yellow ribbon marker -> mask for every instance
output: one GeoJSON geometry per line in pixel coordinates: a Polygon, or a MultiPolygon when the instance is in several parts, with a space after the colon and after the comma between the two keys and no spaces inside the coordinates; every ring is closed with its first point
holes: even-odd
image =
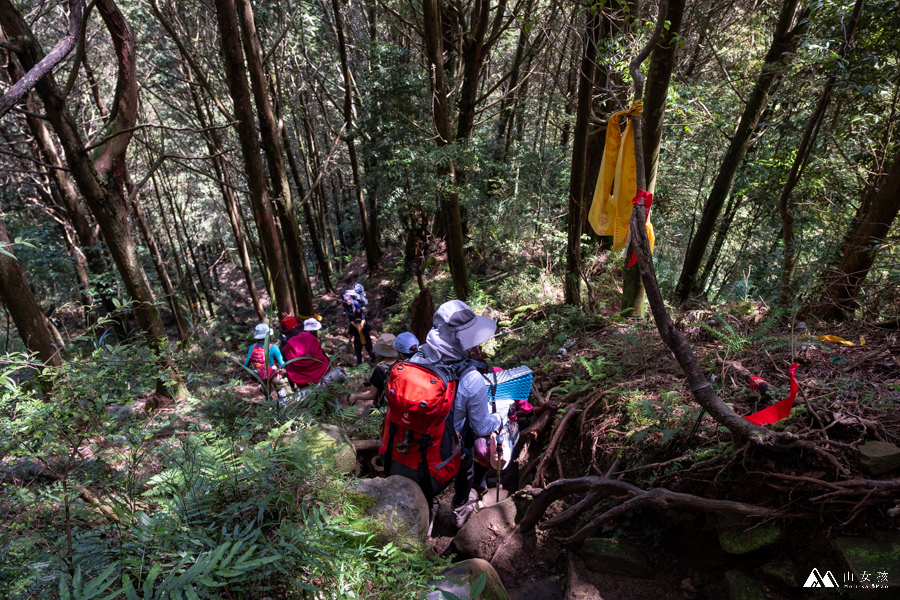
{"type": "MultiPolygon", "coordinates": [[[[601,164],[600,171],[588,217],[588,220],[597,235],[613,236],[613,252],[624,249],[628,239],[629,223],[633,207],[632,201],[637,194],[633,123],[629,118],[623,137],[619,120],[622,116],[638,116],[642,114],[642,102],[638,99],[629,109],[613,113],[608,120],[604,152],[601,164]]],[[[647,222],[647,232],[652,252],[655,242],[655,236],[648,215],[647,222]]]]}
{"type": "Polygon", "coordinates": [[[855,346],[856,344],[838,336],[832,335],[821,335],[816,338],[817,340],[831,342],[841,344],[845,346],[855,346]]]}

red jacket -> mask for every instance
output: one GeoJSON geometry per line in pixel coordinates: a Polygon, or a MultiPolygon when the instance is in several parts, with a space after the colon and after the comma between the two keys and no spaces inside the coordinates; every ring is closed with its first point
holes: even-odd
{"type": "Polygon", "coordinates": [[[293,384],[304,385],[312,383],[318,383],[329,368],[329,360],[323,350],[321,343],[312,333],[304,331],[289,339],[282,351],[286,365],[285,370],[288,378],[293,384]],[[291,361],[301,356],[300,360],[291,361]]]}

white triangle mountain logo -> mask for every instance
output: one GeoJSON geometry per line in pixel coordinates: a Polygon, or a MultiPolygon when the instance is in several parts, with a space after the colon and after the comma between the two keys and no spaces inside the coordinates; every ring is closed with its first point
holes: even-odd
{"type": "Polygon", "coordinates": [[[808,588],[835,588],[839,587],[831,572],[827,571],[824,577],[819,573],[818,569],[814,568],[810,574],[803,587],[808,588]]]}

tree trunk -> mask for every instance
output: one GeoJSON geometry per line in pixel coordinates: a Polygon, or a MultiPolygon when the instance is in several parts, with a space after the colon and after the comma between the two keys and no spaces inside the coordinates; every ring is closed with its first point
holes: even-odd
{"type": "Polygon", "coordinates": [[[764,64],[742,113],[738,127],[722,160],[720,169],[704,208],[695,234],[687,250],[675,294],[676,301],[686,302],[694,292],[697,274],[701,267],[703,256],[714,231],[716,221],[729,194],[736,174],[747,151],[753,133],[761,116],[767,105],[769,92],[772,86],[792,57],[800,38],[809,26],[804,14],[800,16],[797,26],[790,28],[797,15],[798,0],[784,0],[773,37],[773,41],[766,55],[764,64]]]}
{"type": "Polygon", "coordinates": [[[183,342],[188,341],[188,332],[178,302],[173,285],[167,271],[159,248],[151,229],[144,216],[139,197],[135,197],[132,201],[136,222],[150,253],[159,278],[164,290],[166,298],[172,311],[175,320],[178,333],[178,339],[183,342]]]}
{"type": "MultiPolygon", "coordinates": [[[[137,76],[135,70],[134,39],[130,27],[112,0],[97,0],[96,5],[112,37],[118,68],[115,119],[109,126],[119,135],[110,136],[101,144],[97,158],[92,161],[73,119],[68,112],[51,73],[36,82],[35,89],[43,101],[47,117],[62,143],[72,175],[96,218],[130,297],[135,303],[135,311],[142,329],[153,339],[164,339],[166,334],[154,302],[153,293],[142,267],[128,224],[126,203],[123,191],[126,151],[136,119],[137,101],[137,76]]],[[[40,47],[18,10],[7,0],[0,0],[0,25],[11,38],[18,40],[17,57],[25,70],[30,70],[40,61],[42,54],[40,47]]]]}
{"type": "Polygon", "coordinates": [[[582,273],[581,239],[586,213],[583,200],[585,184],[585,171],[587,155],[587,141],[592,109],[597,45],[600,32],[601,12],[598,5],[595,10],[588,10],[586,19],[582,58],[579,73],[576,121],[574,131],[568,206],[566,268],[564,287],[565,304],[581,306],[580,286],[582,273]]]}
{"type": "Polygon", "coordinates": [[[50,366],[59,366],[61,362],[58,349],[54,344],[52,336],[45,320],[45,316],[33,295],[20,265],[14,254],[9,235],[1,218],[0,221],[0,299],[7,308],[12,317],[20,336],[28,350],[37,354],[41,361],[50,366]]]}
{"type": "MultiPolygon", "coordinates": [[[[794,221],[794,217],[790,201],[790,195],[800,180],[804,169],[817,138],[823,119],[831,98],[833,87],[837,79],[837,73],[832,73],[826,80],[815,108],[809,118],[790,170],[780,194],[778,205],[782,223],[784,250],[779,297],[776,304],[785,308],[794,302],[796,297],[796,289],[794,278],[797,260],[794,221]]],[[[856,0],[849,21],[843,31],[844,38],[839,53],[839,60],[842,68],[865,0],[856,0]]]]}
{"type": "MultiPolygon", "coordinates": [[[[720,424],[728,429],[737,443],[743,443],[753,434],[766,435],[767,430],[739,416],[718,397],[704,375],[700,364],[683,334],[672,322],[658,286],[646,231],[645,207],[643,199],[634,206],[629,225],[646,294],[658,330],[663,341],[672,352],[686,376],[687,382],[696,402],[702,407],[720,424]]],[[[640,99],[643,91],[643,76],[640,72],[640,65],[646,58],[662,30],[666,12],[664,0],[661,4],[656,31],[647,46],[630,62],[630,70],[634,83],[634,99],[640,99]]],[[[643,152],[641,117],[636,115],[633,120],[637,189],[646,189],[646,173],[643,152]]]]}
{"type": "Polygon", "coordinates": [[[331,0],[335,30],[337,39],[344,87],[344,97],[343,112],[345,128],[345,141],[347,145],[356,197],[357,204],[360,212],[360,219],[364,241],[368,269],[376,269],[381,256],[381,251],[377,243],[377,237],[370,223],[362,186],[359,164],[356,150],[353,130],[355,117],[355,110],[353,104],[353,91],[354,85],[350,69],[342,15],[339,0],[331,0]]]}
{"type": "Polygon", "coordinates": [[[208,107],[202,103],[199,92],[191,81],[191,69],[185,65],[185,70],[190,90],[200,125],[205,129],[204,136],[209,154],[214,157],[212,161],[219,184],[235,242],[241,267],[252,305],[259,321],[265,321],[265,312],[260,301],[258,291],[252,273],[251,263],[246,241],[243,234],[238,207],[238,201],[230,184],[227,168],[221,156],[222,150],[222,140],[218,128],[208,128],[208,107]]]}
{"type": "MultiPolygon", "coordinates": [[[[424,38],[431,82],[433,119],[438,134],[436,142],[440,148],[453,143],[454,139],[450,121],[450,110],[445,72],[442,26],[440,8],[437,0],[423,0],[424,38]]],[[[470,290],[464,250],[464,241],[459,196],[454,187],[448,190],[446,186],[452,186],[456,179],[455,166],[452,159],[438,167],[438,177],[445,182],[439,192],[442,212],[447,233],[447,255],[456,297],[463,301],[467,300],[470,290]]]]}
{"type": "MultiPolygon", "coordinates": [[[[642,116],[644,145],[644,155],[647,183],[647,191],[652,193],[656,188],[656,173],[659,166],[659,154],[666,111],[666,104],[672,72],[675,67],[675,55],[680,32],[685,0],[669,0],[666,18],[669,22],[669,28],[664,30],[650,57],[650,70],[644,95],[644,112],[642,116]]],[[[630,268],[628,264],[634,251],[633,241],[625,250],[624,278],[622,284],[622,299],[621,314],[641,318],[644,314],[644,286],[641,280],[641,272],[636,264],[630,268]]]]}
{"type": "Polygon", "coordinates": [[[326,250],[322,244],[324,232],[320,230],[321,235],[317,234],[311,207],[312,191],[309,198],[304,198],[305,194],[298,166],[291,147],[286,128],[282,128],[281,133],[283,146],[288,157],[288,161],[298,194],[302,203],[302,208],[308,231],[322,278],[325,290],[330,293],[335,291],[331,278],[331,271],[326,250]]]}
{"type": "Polygon", "coordinates": [[[195,237],[188,229],[187,222],[185,218],[185,210],[177,200],[174,191],[170,190],[166,190],[166,196],[172,210],[176,231],[178,233],[180,224],[180,235],[182,242],[182,248],[186,248],[191,260],[190,261],[196,276],[196,280],[202,298],[206,300],[207,307],[210,318],[215,315],[214,302],[197,254],[196,248],[194,243],[195,237]]]}
{"type": "MultiPolygon", "coordinates": [[[[664,31],[651,55],[648,80],[643,100],[643,152],[645,159],[647,190],[652,193],[655,189],[668,88],[675,63],[677,46],[684,9],[685,0],[669,0],[666,18],[669,22],[669,27],[664,31]]],[[[642,317],[644,312],[644,291],[639,268],[636,264],[631,267],[626,266],[634,251],[633,242],[626,249],[624,271],[621,314],[633,317],[642,317]]]]}
{"type": "Polygon", "coordinates": [[[264,260],[269,271],[278,311],[293,314],[295,311],[279,238],[268,193],[265,173],[261,158],[246,75],[234,0],[216,0],[215,4],[222,53],[225,65],[226,80],[232,99],[242,153],[247,174],[252,204],[264,260]]]}
{"type": "Polygon", "coordinates": [[[304,315],[313,315],[313,297],[306,265],[306,253],[297,222],[278,131],[279,124],[268,95],[268,83],[263,68],[263,55],[255,24],[253,10],[249,0],[236,0],[248,70],[260,124],[262,144],[267,160],[277,214],[281,225],[287,251],[286,261],[291,270],[297,301],[297,310],[304,315]]]}
{"type": "Polygon", "coordinates": [[[716,228],[716,235],[700,278],[695,285],[698,293],[703,293],[707,287],[707,283],[712,284],[709,278],[718,260],[718,258],[734,218],[741,204],[741,198],[736,196],[731,196],[725,209],[725,213],[719,222],[716,228]]]}
{"type": "Polygon", "coordinates": [[[858,307],[857,297],[861,286],[874,262],[878,249],[900,211],[900,152],[894,157],[892,166],[882,181],[872,201],[861,207],[846,238],[847,242],[840,262],[835,269],[826,271],[823,275],[823,279],[827,286],[819,302],[810,306],[804,311],[824,320],[842,320],[858,307]]]}
{"type": "Polygon", "coordinates": [[[199,296],[193,296],[188,286],[188,281],[182,266],[175,240],[169,225],[169,219],[163,205],[161,196],[160,187],[153,174],[153,182],[154,194],[157,200],[157,204],[160,220],[163,224],[167,239],[170,247],[178,278],[178,282],[187,301],[192,320],[196,322],[198,319],[197,306],[199,306],[199,296]]]}

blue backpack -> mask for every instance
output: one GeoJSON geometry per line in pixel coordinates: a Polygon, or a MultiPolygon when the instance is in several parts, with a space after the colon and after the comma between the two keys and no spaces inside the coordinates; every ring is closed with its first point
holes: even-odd
{"type": "Polygon", "coordinates": [[[363,309],[358,299],[346,292],[343,297],[343,304],[344,312],[351,321],[363,318],[363,309]]]}

